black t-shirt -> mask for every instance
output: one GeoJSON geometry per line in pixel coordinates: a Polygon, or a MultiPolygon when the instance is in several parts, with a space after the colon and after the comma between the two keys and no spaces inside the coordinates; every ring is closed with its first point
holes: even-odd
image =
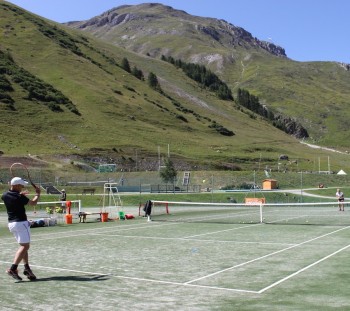
{"type": "Polygon", "coordinates": [[[24,195],[23,195],[18,192],[9,190],[9,191],[4,193],[1,198],[4,202],[7,210],[8,216],[8,220],[9,222],[13,222],[26,221],[27,219],[25,207],[28,203],[29,202],[29,198],[24,195]]]}

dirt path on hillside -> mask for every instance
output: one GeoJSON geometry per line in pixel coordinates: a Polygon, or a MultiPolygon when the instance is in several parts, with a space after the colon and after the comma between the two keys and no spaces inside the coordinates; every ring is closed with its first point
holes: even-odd
{"type": "Polygon", "coordinates": [[[304,142],[305,141],[300,141],[300,143],[306,145],[311,148],[316,149],[324,150],[333,152],[343,154],[348,154],[349,156],[349,152],[347,151],[341,151],[331,148],[320,146],[304,142]]]}
{"type": "Polygon", "coordinates": [[[13,163],[17,163],[18,162],[23,164],[28,167],[42,168],[43,167],[49,165],[44,161],[36,158],[29,155],[30,156],[1,156],[0,159],[0,168],[9,168],[13,163]]]}
{"type": "Polygon", "coordinates": [[[312,193],[308,193],[307,191],[310,190],[316,190],[319,188],[314,188],[310,189],[306,189],[292,190],[287,190],[283,192],[294,194],[296,195],[300,195],[302,194],[304,196],[319,198],[327,199],[336,200],[335,196],[328,196],[320,195],[312,193]]]}

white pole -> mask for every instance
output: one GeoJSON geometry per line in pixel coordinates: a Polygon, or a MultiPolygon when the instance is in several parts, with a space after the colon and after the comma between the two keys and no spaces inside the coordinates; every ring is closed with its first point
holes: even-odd
{"type": "Polygon", "coordinates": [[[302,169],[300,173],[301,173],[301,202],[303,202],[303,176],[302,169]]]}
{"type": "Polygon", "coordinates": [[[138,152],[136,148],[136,171],[138,171],[138,152]]]}
{"type": "Polygon", "coordinates": [[[259,164],[259,166],[258,169],[260,173],[260,169],[262,157],[262,153],[260,153],[259,164]]]}
{"type": "Polygon", "coordinates": [[[161,163],[160,158],[160,146],[158,146],[158,156],[159,166],[158,170],[160,170],[161,163]]]}
{"type": "Polygon", "coordinates": [[[254,190],[253,189],[254,192],[254,199],[256,195],[256,172],[254,169],[254,186],[253,184],[254,190]]]}
{"type": "Polygon", "coordinates": [[[328,174],[330,174],[330,158],[328,155],[328,174]]]}

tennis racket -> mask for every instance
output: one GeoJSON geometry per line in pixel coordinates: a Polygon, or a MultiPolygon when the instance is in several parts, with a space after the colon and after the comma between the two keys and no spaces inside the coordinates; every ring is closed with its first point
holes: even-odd
{"type": "Polygon", "coordinates": [[[12,177],[20,177],[29,181],[32,186],[36,189],[37,189],[37,187],[32,180],[29,171],[25,165],[21,163],[13,163],[10,168],[10,170],[12,177]]]}

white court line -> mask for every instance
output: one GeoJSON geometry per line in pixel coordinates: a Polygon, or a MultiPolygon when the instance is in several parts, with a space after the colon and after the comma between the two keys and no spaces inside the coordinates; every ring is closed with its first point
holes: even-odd
{"type": "Polygon", "coordinates": [[[206,233],[194,235],[188,236],[183,238],[185,239],[189,239],[195,237],[203,236],[208,235],[220,233],[224,232],[237,230],[241,229],[250,228],[254,226],[259,226],[263,224],[258,223],[260,224],[252,224],[238,227],[229,229],[222,230],[206,233]]]}
{"type": "Polygon", "coordinates": [[[331,254],[326,256],[315,262],[303,268],[284,278],[264,288],[257,292],[260,294],[276,286],[289,279],[293,277],[322,262],[345,250],[350,247],[350,244],[336,251],[331,254]]]}
{"type": "Polygon", "coordinates": [[[339,229],[320,236],[314,238],[292,246],[273,252],[257,258],[230,267],[225,269],[220,270],[215,272],[196,279],[186,282],[186,284],[191,284],[195,282],[215,276],[224,272],[232,270],[236,268],[241,267],[246,265],[272,256],[286,251],[300,246],[311,242],[325,237],[341,231],[344,230],[349,229],[350,227],[345,227],[340,229],[339,229]]]}
{"type": "MultiPolygon", "coordinates": [[[[196,284],[191,284],[194,282],[235,268],[260,260],[296,247],[330,235],[346,229],[349,229],[350,227],[345,227],[309,240],[295,245],[260,257],[240,264],[197,279],[183,283],[179,282],[164,281],[160,280],[140,278],[134,277],[121,276],[110,274],[83,271],[67,269],[47,267],[36,265],[31,265],[34,267],[50,270],[62,271],[78,273],[94,275],[107,276],[111,276],[116,278],[127,279],[137,281],[141,281],[180,286],[188,286],[202,288],[221,290],[234,292],[251,293],[256,294],[260,294],[277,285],[300,273],[313,266],[321,262],[350,247],[350,245],[343,248],[300,270],[287,277],[282,279],[259,291],[246,290],[242,289],[236,289],[220,287],[202,285],[196,284]]],[[[11,264],[11,262],[0,261],[0,263],[11,264]]]]}
{"type": "MultiPolygon", "coordinates": [[[[175,226],[183,223],[176,222],[174,223],[160,223],[152,222],[150,223],[135,224],[127,225],[123,225],[122,227],[114,226],[116,224],[113,224],[105,228],[95,228],[74,230],[64,231],[60,232],[59,237],[57,232],[49,233],[51,232],[45,232],[38,234],[33,234],[32,232],[32,237],[31,242],[34,242],[50,240],[54,240],[66,238],[82,236],[90,234],[95,235],[95,232],[102,231],[100,234],[107,233],[111,231],[119,231],[117,232],[132,230],[145,229],[150,229],[158,227],[167,226],[175,226]]],[[[225,231],[237,230],[243,228],[248,228],[256,225],[249,225],[236,228],[223,230],[205,234],[201,234],[206,235],[218,233],[225,231]]],[[[0,240],[0,246],[2,245],[13,244],[13,237],[7,237],[9,241],[4,243],[0,240]]],[[[184,239],[191,238],[191,236],[181,238],[184,239]]],[[[193,237],[200,236],[200,235],[193,235],[193,237]]]]}
{"type": "MultiPolygon", "coordinates": [[[[246,293],[260,294],[256,291],[229,288],[212,286],[200,285],[192,284],[188,284],[180,282],[176,282],[144,278],[132,277],[123,276],[112,274],[101,273],[76,270],[60,268],[56,268],[37,265],[32,265],[30,266],[40,269],[52,270],[57,271],[70,272],[78,274],[82,274],[100,276],[106,276],[116,278],[129,280],[136,281],[156,283],[161,284],[165,284],[175,286],[182,286],[200,288],[219,290],[226,291],[246,293]]],[[[0,261],[1,264],[13,264],[10,262],[0,261]]],[[[41,278],[38,278],[39,283],[41,278]]]]}
{"type": "MultiPolygon", "coordinates": [[[[257,223],[255,224],[249,224],[242,226],[234,228],[222,230],[216,231],[200,234],[188,236],[189,237],[184,237],[184,239],[189,238],[197,237],[214,234],[230,231],[238,230],[240,229],[251,228],[251,227],[264,225],[264,223],[257,223]]],[[[302,216],[286,218],[282,218],[282,219],[271,222],[269,223],[277,223],[282,221],[296,219],[306,217],[302,215],[302,216]]],[[[331,225],[330,227],[332,227],[331,225]]]]}
{"type": "MultiPolygon", "coordinates": [[[[52,270],[67,271],[95,275],[107,275],[119,278],[143,281],[176,285],[191,286],[196,287],[207,288],[230,291],[239,292],[259,294],[264,292],[269,289],[285,281],[294,276],[319,263],[350,247],[349,245],[302,269],[296,272],[291,275],[286,277],[259,291],[255,291],[240,289],[235,289],[211,286],[201,285],[192,283],[233,269],[239,267],[249,264],[285,251],[311,242],[333,234],[343,230],[349,229],[350,227],[343,227],[343,228],[336,230],[312,239],[303,242],[298,244],[294,244],[291,246],[283,249],[254,259],[241,264],[224,269],[197,279],[193,280],[183,283],[166,281],[149,279],[131,277],[119,276],[108,274],[98,273],[94,273],[83,271],[55,268],[46,267],[40,266],[34,266],[40,268],[52,270]]],[[[127,228],[125,227],[116,227],[100,228],[88,229],[73,231],[69,231],[72,233],[79,231],[84,231],[85,235],[90,232],[100,230],[113,229],[113,230],[117,229],[123,231],[131,229],[138,229],[144,226],[148,228],[159,226],[168,225],[173,225],[168,223],[167,224],[155,225],[150,226],[147,224],[140,226],[137,224],[131,226],[127,228]]],[[[56,235],[55,239],[60,238],[67,238],[67,236],[61,237],[63,236],[57,237],[56,235]]],[[[12,264],[9,262],[0,261],[0,263],[12,264]]],[[[70,237],[79,236],[75,234],[70,237]]],[[[250,225],[246,227],[252,227],[250,225]]]]}
{"type": "Polygon", "coordinates": [[[205,223],[205,220],[215,220],[226,219],[231,216],[230,215],[234,216],[233,218],[237,220],[237,216],[256,215],[258,215],[256,213],[252,212],[247,213],[246,211],[238,212],[230,213],[214,217],[213,215],[208,216],[194,217],[179,218],[174,221],[174,222],[181,223],[190,223],[192,222],[205,223]]]}
{"type": "MultiPolygon", "coordinates": [[[[96,228],[77,230],[71,230],[67,232],[62,231],[58,232],[49,233],[31,234],[31,242],[45,241],[50,240],[54,240],[70,238],[89,235],[94,235],[96,231],[105,231],[101,233],[107,233],[111,231],[117,231],[119,232],[124,231],[141,229],[158,227],[163,226],[170,226],[176,224],[170,223],[164,223],[155,225],[155,224],[150,225],[149,223],[140,225],[141,224],[126,225],[122,227],[114,227],[110,226],[106,228],[96,228]],[[58,236],[56,235],[61,234],[58,236]]],[[[10,241],[4,243],[0,240],[0,246],[5,245],[16,243],[12,235],[12,237],[5,238],[10,241]]]]}
{"type": "MultiPolygon", "coordinates": [[[[243,244],[249,244],[270,245],[295,245],[295,243],[287,243],[267,242],[263,242],[255,241],[257,242],[245,241],[223,240],[214,240],[196,239],[185,237],[184,238],[178,237],[170,238],[154,236],[141,236],[129,235],[115,234],[111,234],[106,237],[122,237],[127,238],[144,239],[165,240],[186,241],[204,242],[215,243],[222,243],[243,244]]],[[[93,233],[90,235],[102,236],[106,236],[105,234],[101,233],[93,233]]]]}

